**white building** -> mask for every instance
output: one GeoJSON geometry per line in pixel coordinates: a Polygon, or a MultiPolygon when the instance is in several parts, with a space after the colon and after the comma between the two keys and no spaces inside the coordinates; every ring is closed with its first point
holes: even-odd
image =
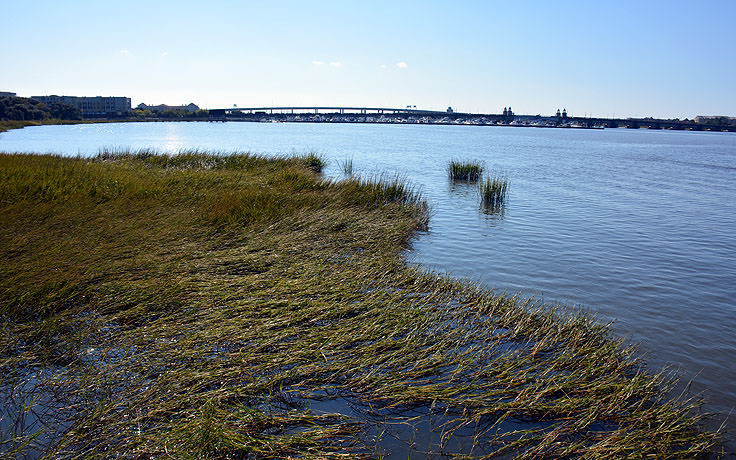
{"type": "Polygon", "coordinates": [[[154,106],[150,105],[146,105],[144,102],[135,107],[138,110],[149,110],[156,113],[165,111],[170,110],[182,110],[187,111],[193,113],[200,109],[196,104],[192,103],[187,105],[175,106],[171,106],[163,104],[158,105],[154,106]]]}

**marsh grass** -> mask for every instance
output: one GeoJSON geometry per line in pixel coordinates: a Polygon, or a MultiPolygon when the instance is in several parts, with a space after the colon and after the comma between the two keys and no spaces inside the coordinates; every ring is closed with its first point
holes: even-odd
{"type": "Polygon", "coordinates": [[[40,122],[30,121],[9,120],[11,121],[0,121],[0,132],[7,131],[13,129],[19,129],[23,128],[27,126],[37,126],[41,124],[40,122]]]}
{"type": "Polygon", "coordinates": [[[672,375],[646,373],[635,352],[587,314],[497,294],[474,285],[407,267],[399,253],[426,223],[428,210],[422,197],[399,178],[324,181],[299,157],[270,159],[248,154],[228,156],[194,151],[173,155],[109,150],[90,160],[37,155],[0,155],[0,320],[3,330],[0,340],[0,452],[17,457],[43,451],[49,457],[298,458],[377,458],[391,446],[403,456],[439,454],[449,457],[500,455],[517,458],[694,458],[710,450],[717,435],[698,430],[697,401],[668,396],[672,375]],[[439,420],[430,434],[427,420],[439,420]]]}
{"type": "Polygon", "coordinates": [[[320,155],[314,152],[310,152],[299,157],[298,158],[303,162],[304,166],[316,173],[321,173],[323,169],[326,165],[326,160],[320,155]]]}
{"type": "Polygon", "coordinates": [[[19,120],[10,120],[0,121],[0,132],[2,132],[14,129],[20,129],[31,126],[54,125],[63,125],[86,124],[97,123],[118,122],[121,120],[73,120],[51,119],[46,119],[44,120],[27,120],[23,121],[19,120]]]}
{"type": "Polygon", "coordinates": [[[485,179],[480,185],[481,202],[483,207],[488,210],[497,210],[505,204],[509,181],[504,177],[493,176],[485,179]]]}
{"type": "Polygon", "coordinates": [[[352,157],[340,162],[340,167],[343,173],[346,177],[351,177],[353,174],[353,161],[352,157]]]}
{"type": "Polygon", "coordinates": [[[452,181],[458,181],[477,182],[481,177],[484,169],[480,162],[465,162],[453,159],[449,162],[448,171],[449,176],[452,181]]]}

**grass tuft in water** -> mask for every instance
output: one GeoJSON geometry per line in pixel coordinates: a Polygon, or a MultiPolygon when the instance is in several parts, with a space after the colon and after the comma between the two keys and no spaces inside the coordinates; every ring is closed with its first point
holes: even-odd
{"type": "Polygon", "coordinates": [[[452,181],[460,181],[477,182],[481,177],[483,170],[483,166],[478,162],[465,162],[457,160],[451,160],[448,167],[449,176],[452,181]]]}
{"type": "Polygon", "coordinates": [[[497,209],[504,205],[505,201],[509,182],[507,178],[494,176],[485,179],[480,185],[480,190],[482,205],[487,209],[497,209]]]}
{"type": "Polygon", "coordinates": [[[340,163],[340,166],[344,175],[348,177],[352,176],[353,174],[353,158],[349,158],[340,163]]]}

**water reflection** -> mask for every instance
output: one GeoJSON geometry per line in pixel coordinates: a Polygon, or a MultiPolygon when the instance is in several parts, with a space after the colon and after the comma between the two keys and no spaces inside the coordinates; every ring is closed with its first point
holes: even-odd
{"type": "Polygon", "coordinates": [[[480,207],[481,211],[486,217],[486,222],[490,222],[497,223],[504,219],[506,210],[506,202],[502,203],[482,203],[480,207]]]}
{"type": "Polygon", "coordinates": [[[448,192],[465,198],[470,197],[478,197],[478,189],[477,182],[461,181],[457,181],[450,179],[449,182],[448,192]]]}
{"type": "Polygon", "coordinates": [[[169,152],[173,152],[178,151],[183,149],[185,145],[181,137],[179,132],[180,128],[178,124],[172,123],[167,123],[162,142],[161,146],[163,151],[169,152]]]}

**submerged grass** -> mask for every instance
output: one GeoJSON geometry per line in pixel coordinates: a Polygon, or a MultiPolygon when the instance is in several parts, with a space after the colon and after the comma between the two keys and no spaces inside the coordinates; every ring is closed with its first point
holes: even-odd
{"type": "Polygon", "coordinates": [[[419,194],[399,179],[323,181],[301,157],[273,159],[247,154],[227,156],[194,151],[173,155],[109,151],[89,160],[48,156],[0,155],[0,325],[0,453],[15,456],[44,452],[50,457],[298,458],[376,458],[389,453],[403,457],[428,454],[463,457],[502,456],[518,458],[691,458],[704,455],[716,443],[716,435],[698,430],[697,402],[666,397],[671,377],[645,373],[636,353],[583,313],[525,302],[406,266],[399,252],[427,221],[427,207],[419,194]]]}
{"type": "Polygon", "coordinates": [[[481,177],[483,170],[482,165],[478,162],[465,162],[457,160],[451,160],[448,166],[449,178],[454,181],[462,181],[477,182],[481,177]]]}

